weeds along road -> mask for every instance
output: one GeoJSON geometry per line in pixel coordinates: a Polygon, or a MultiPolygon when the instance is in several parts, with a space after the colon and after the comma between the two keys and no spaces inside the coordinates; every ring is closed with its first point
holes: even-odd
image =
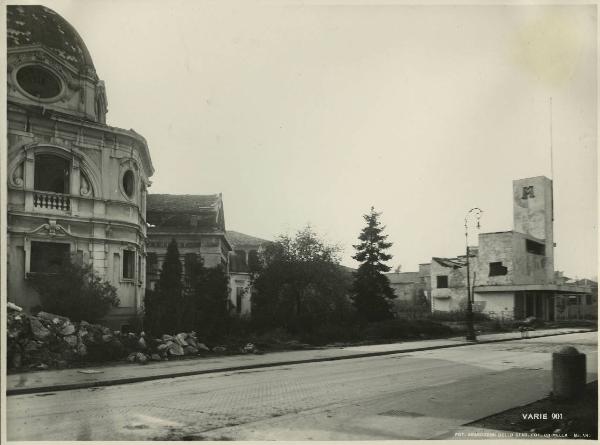
{"type": "Polygon", "coordinates": [[[463,424],[506,409],[528,403],[546,396],[551,388],[551,352],[563,345],[572,345],[587,354],[588,380],[596,380],[597,332],[589,332],[551,337],[338,361],[314,363],[167,379],[127,385],[7,397],[7,431],[9,440],[186,440],[215,439],[264,440],[417,439],[433,438],[463,424]]]}

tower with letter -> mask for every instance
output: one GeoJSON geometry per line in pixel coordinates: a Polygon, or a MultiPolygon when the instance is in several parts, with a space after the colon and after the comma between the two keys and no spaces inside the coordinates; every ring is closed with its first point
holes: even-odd
{"type": "Polygon", "coordinates": [[[545,269],[548,282],[552,281],[554,272],[553,201],[553,184],[551,179],[543,176],[513,180],[513,231],[533,237],[544,245],[545,269]]]}

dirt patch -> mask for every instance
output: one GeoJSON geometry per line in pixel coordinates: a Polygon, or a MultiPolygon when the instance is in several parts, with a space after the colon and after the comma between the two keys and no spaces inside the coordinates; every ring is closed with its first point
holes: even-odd
{"type": "Polygon", "coordinates": [[[550,397],[519,407],[515,408],[490,416],[467,425],[468,427],[482,428],[540,435],[544,438],[575,439],[584,439],[588,440],[597,439],[598,433],[598,395],[597,380],[587,385],[585,396],[582,400],[572,401],[557,400],[550,397]]]}

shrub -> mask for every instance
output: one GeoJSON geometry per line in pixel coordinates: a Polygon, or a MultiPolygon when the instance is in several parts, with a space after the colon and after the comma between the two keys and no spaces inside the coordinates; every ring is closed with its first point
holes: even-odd
{"type": "Polygon", "coordinates": [[[118,307],[119,303],[116,288],[107,281],[103,280],[95,273],[90,265],[80,265],[69,262],[65,262],[56,273],[48,274],[33,274],[29,276],[30,283],[38,293],[40,298],[40,307],[43,311],[68,317],[75,322],[83,320],[93,323],[103,319],[111,307],[118,307]]]}
{"type": "MultiPolygon", "coordinates": [[[[458,310],[453,311],[435,311],[428,317],[432,320],[441,321],[466,321],[466,311],[458,310]]],[[[480,321],[486,321],[490,319],[488,315],[484,313],[480,312],[473,312],[473,321],[477,322],[480,321]]]]}
{"type": "Polygon", "coordinates": [[[358,325],[346,325],[328,323],[315,327],[312,331],[308,332],[301,336],[301,341],[314,345],[323,345],[335,342],[348,342],[358,340],[360,339],[360,331],[358,325]]]}
{"type": "Polygon", "coordinates": [[[387,320],[379,322],[370,323],[364,328],[363,333],[364,337],[373,340],[396,339],[410,338],[426,336],[431,336],[433,337],[451,335],[453,330],[449,327],[444,325],[430,320],[409,320],[395,319],[393,320],[387,320]]]}
{"type": "Polygon", "coordinates": [[[395,302],[395,310],[397,318],[412,319],[419,319],[428,318],[431,313],[431,309],[426,299],[425,301],[420,299],[416,301],[418,302],[400,300],[395,302]]]}

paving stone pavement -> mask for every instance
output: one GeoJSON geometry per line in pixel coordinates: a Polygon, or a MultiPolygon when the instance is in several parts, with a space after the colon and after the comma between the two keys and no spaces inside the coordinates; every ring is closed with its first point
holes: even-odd
{"type": "Polygon", "coordinates": [[[570,342],[594,351],[595,334],[578,334],[526,340],[522,342],[496,343],[393,355],[216,373],[145,382],[137,384],[7,397],[7,418],[9,440],[150,440],[220,439],[229,438],[242,440],[362,439],[422,438],[426,435],[436,435],[481,416],[534,400],[548,391],[550,359],[548,353],[537,351],[548,343],[558,346],[570,342]],[[506,350],[507,345],[521,346],[515,351],[506,350]],[[520,348],[527,343],[529,349],[520,348]]]}
{"type": "MultiPolygon", "coordinates": [[[[122,363],[95,366],[90,368],[40,371],[11,374],[7,376],[7,395],[52,391],[64,389],[73,389],[139,382],[148,380],[248,368],[275,366],[293,363],[334,360],[355,357],[363,355],[382,355],[407,351],[461,346],[469,344],[462,336],[445,339],[410,341],[387,344],[324,348],[308,350],[277,352],[260,355],[243,355],[155,362],[145,365],[122,363]]],[[[479,343],[520,339],[522,335],[518,332],[487,334],[479,336],[479,343]]],[[[562,328],[531,331],[530,338],[589,331],[589,329],[562,328]]]]}

